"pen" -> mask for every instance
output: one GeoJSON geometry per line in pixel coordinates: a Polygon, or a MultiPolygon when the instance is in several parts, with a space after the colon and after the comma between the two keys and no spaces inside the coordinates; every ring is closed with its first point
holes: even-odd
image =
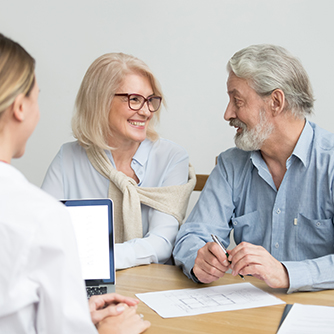
{"type": "MultiPolygon", "coordinates": [[[[211,234],[211,236],[214,242],[218,244],[221,248],[228,259],[228,257],[229,255],[226,249],[222,243],[221,243],[216,235],[211,234]]],[[[239,275],[243,280],[244,278],[244,276],[240,274],[239,275]]],[[[231,261],[228,262],[231,263],[231,261]]]]}

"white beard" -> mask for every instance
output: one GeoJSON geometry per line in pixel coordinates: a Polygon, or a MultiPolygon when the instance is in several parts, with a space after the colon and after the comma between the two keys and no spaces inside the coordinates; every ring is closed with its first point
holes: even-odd
{"type": "Polygon", "coordinates": [[[237,119],[230,120],[230,126],[234,126],[239,127],[242,129],[241,133],[236,133],[235,138],[234,138],[236,146],[240,149],[245,151],[249,151],[260,150],[263,144],[268,138],[272,132],[274,128],[273,124],[268,124],[267,119],[265,115],[265,110],[260,110],[259,114],[260,118],[260,122],[252,129],[248,130],[246,124],[237,119]]]}

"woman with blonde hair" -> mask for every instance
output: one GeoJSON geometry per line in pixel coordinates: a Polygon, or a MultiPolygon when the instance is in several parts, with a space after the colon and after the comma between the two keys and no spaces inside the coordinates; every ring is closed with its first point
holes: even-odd
{"type": "Polygon", "coordinates": [[[0,207],[0,269],[0,333],[78,333],[82,334],[105,333],[142,333],[150,324],[135,313],[138,300],[116,294],[109,294],[91,297],[88,306],[86,293],[81,271],[75,237],[69,215],[64,206],[41,190],[29,183],[21,173],[10,164],[13,158],[19,158],[24,154],[26,143],[38,122],[40,113],[38,103],[39,90],[35,76],[35,60],[18,44],[0,33],[0,207]]]}
{"type": "Polygon", "coordinates": [[[85,74],[76,99],[76,109],[72,121],[72,129],[77,141],[64,144],[52,162],[45,177],[42,188],[58,199],[85,198],[101,198],[108,197],[113,200],[115,211],[115,248],[116,268],[120,269],[150,263],[165,263],[169,261],[179,226],[183,221],[190,194],[195,184],[194,170],[189,165],[188,154],[183,148],[168,140],[159,137],[153,126],[159,121],[161,103],[164,99],[159,83],[145,63],[137,58],[121,53],[108,53],[95,60],[85,74]]]}

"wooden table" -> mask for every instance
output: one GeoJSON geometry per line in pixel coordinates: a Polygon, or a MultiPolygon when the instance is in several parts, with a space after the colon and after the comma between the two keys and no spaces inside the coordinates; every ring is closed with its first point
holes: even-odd
{"type": "MultiPolygon", "coordinates": [[[[163,319],[145,304],[141,301],[138,307],[138,312],[143,314],[146,320],[151,321],[151,326],[144,334],[156,333],[160,334],[185,333],[209,333],[211,334],[220,333],[226,334],[231,333],[264,334],[276,333],[283,311],[285,305],[278,305],[274,306],[233,311],[211,313],[202,315],[163,319]]],[[[226,274],[223,278],[211,284],[198,285],[189,280],[178,267],[166,265],[152,264],[145,266],[141,266],[119,271],[117,271],[116,284],[116,292],[124,295],[134,297],[135,293],[140,293],[189,288],[200,288],[209,286],[230,284],[244,282],[239,276],[234,277],[230,274],[226,274]]],[[[316,292],[301,292],[287,295],[285,289],[271,289],[263,282],[253,277],[246,277],[245,281],[252,283],[255,286],[277,297],[290,304],[297,303],[319,305],[334,306],[334,290],[327,290],[316,292]]]]}

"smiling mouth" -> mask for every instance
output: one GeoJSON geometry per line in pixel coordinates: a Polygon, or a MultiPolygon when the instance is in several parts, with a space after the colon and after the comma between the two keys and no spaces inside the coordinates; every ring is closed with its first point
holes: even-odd
{"type": "Polygon", "coordinates": [[[145,122],[137,121],[128,121],[131,125],[138,126],[145,126],[145,122]]]}
{"type": "Polygon", "coordinates": [[[235,128],[237,133],[243,132],[243,131],[246,127],[244,123],[243,123],[237,119],[231,119],[229,123],[230,126],[235,128]]]}

